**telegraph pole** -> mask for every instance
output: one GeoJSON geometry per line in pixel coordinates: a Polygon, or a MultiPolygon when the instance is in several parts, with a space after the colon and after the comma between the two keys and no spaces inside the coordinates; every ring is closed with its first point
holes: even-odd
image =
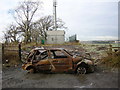
{"type": "Polygon", "coordinates": [[[53,0],[53,10],[54,22],[54,30],[57,30],[57,19],[56,10],[57,4],[56,0],[53,0]]]}

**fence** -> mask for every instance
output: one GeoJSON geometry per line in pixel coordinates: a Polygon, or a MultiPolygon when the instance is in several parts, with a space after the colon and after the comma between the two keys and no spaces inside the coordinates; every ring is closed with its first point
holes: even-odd
{"type": "Polygon", "coordinates": [[[15,61],[17,62],[18,59],[20,62],[21,58],[21,44],[15,45],[10,44],[12,45],[10,45],[2,44],[2,62],[5,63],[6,61],[7,60],[12,61],[10,62],[15,61]]]}

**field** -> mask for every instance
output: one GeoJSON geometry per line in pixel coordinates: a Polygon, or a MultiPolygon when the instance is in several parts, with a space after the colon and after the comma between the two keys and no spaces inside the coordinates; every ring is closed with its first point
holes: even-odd
{"type": "MultiPolygon", "coordinates": [[[[102,63],[102,58],[107,57],[107,51],[109,47],[110,46],[102,44],[100,45],[82,44],[78,44],[76,45],[46,45],[43,47],[56,48],[64,48],[68,50],[71,54],[75,54],[79,56],[85,56],[86,58],[86,53],[90,53],[90,54],[97,66],[95,67],[95,71],[96,72],[83,75],[68,74],[62,73],[64,74],[46,74],[40,73],[32,74],[28,73],[25,71],[21,69],[21,64],[17,65],[19,66],[3,67],[3,72],[2,87],[5,88],[118,88],[118,69],[116,68],[112,68],[112,69],[107,66],[107,67],[103,64],[102,63]]],[[[33,47],[28,47],[30,48],[23,49],[26,51],[30,51],[33,47]]]]}

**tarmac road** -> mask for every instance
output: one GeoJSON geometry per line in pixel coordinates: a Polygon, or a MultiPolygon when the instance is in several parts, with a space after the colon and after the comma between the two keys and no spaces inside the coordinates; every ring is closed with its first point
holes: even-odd
{"type": "Polygon", "coordinates": [[[97,67],[97,70],[93,73],[91,73],[83,75],[67,74],[47,74],[37,73],[33,74],[27,73],[28,72],[22,70],[20,66],[16,67],[11,67],[3,69],[2,80],[2,88],[118,88],[118,72],[116,71],[110,71],[106,69],[101,67],[97,67]]]}

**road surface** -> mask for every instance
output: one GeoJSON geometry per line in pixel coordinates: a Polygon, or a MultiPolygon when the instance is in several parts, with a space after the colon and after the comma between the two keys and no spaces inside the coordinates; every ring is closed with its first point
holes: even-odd
{"type": "Polygon", "coordinates": [[[111,71],[101,67],[97,67],[95,72],[83,75],[67,74],[47,74],[39,73],[33,74],[27,73],[27,72],[22,70],[20,66],[16,67],[12,67],[3,69],[3,88],[118,88],[118,74],[117,70],[113,71],[113,70],[111,71]]]}

